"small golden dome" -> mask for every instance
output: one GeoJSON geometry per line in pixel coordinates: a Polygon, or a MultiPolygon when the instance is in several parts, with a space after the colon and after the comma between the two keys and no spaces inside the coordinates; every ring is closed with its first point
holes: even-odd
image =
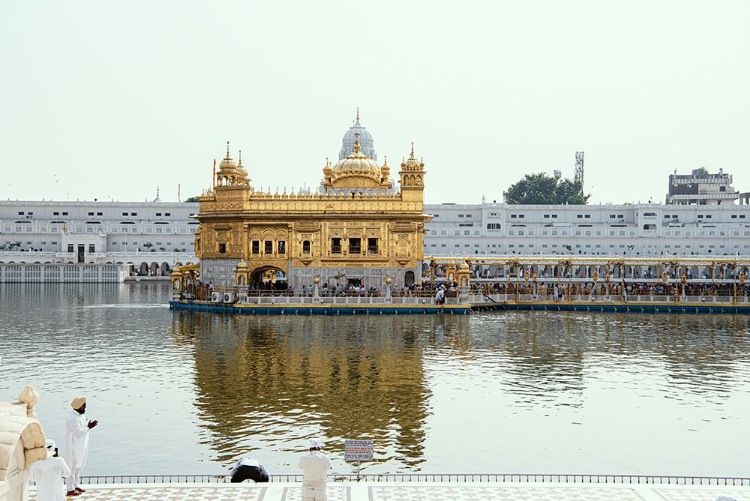
{"type": "Polygon", "coordinates": [[[414,145],[412,142],[410,157],[405,161],[401,163],[401,167],[403,171],[419,171],[423,170],[424,166],[423,162],[417,160],[414,153],[414,145]]]}
{"type": "Polygon", "coordinates": [[[227,141],[227,150],[225,158],[220,162],[219,166],[219,170],[233,170],[237,168],[237,164],[233,160],[230,155],[229,148],[229,141],[227,141]]]}

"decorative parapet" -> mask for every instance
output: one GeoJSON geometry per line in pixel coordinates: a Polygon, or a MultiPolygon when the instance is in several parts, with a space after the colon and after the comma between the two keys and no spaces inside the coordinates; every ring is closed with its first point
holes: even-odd
{"type": "Polygon", "coordinates": [[[45,436],[42,426],[35,418],[34,406],[39,398],[39,394],[33,387],[29,386],[24,389],[19,397],[20,402],[0,402],[0,501],[25,501],[27,497],[27,489],[29,478],[29,468],[36,461],[46,459],[45,436]]]}
{"type": "Polygon", "coordinates": [[[35,404],[39,401],[40,396],[36,389],[32,386],[26,386],[19,396],[18,399],[21,404],[26,404],[27,410],[26,415],[27,417],[36,419],[37,415],[34,409],[35,404]]]}

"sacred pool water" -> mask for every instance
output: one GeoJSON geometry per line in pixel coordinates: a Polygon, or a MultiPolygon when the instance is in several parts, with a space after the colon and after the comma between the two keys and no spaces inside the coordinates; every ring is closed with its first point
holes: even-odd
{"type": "Polygon", "coordinates": [[[169,284],[140,283],[116,285],[2,284],[0,290],[0,400],[14,400],[25,385],[34,385],[42,396],[36,410],[48,436],[64,445],[64,423],[72,397],[87,395],[89,416],[101,423],[92,433],[89,463],[83,474],[224,473],[239,457],[252,456],[263,462],[271,473],[298,473],[296,462],[309,436],[325,438],[337,473],[351,473],[356,468],[343,460],[343,439],[374,439],[375,461],[362,464],[362,472],[487,473],[573,473],[746,476],[747,431],[750,427],[750,316],[588,314],[540,312],[483,313],[469,316],[271,317],[237,317],[169,311],[169,284]]]}

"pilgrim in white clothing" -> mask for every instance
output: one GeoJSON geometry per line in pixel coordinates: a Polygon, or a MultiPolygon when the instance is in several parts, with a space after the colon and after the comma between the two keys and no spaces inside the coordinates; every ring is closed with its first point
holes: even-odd
{"type": "Polygon", "coordinates": [[[264,466],[257,460],[250,458],[243,458],[235,464],[230,473],[230,483],[239,483],[247,479],[251,479],[256,482],[268,482],[270,478],[268,473],[264,466]]]}
{"type": "Polygon", "coordinates": [[[76,495],[86,491],[80,486],[80,475],[81,469],[85,466],[88,454],[89,434],[90,429],[94,427],[98,424],[98,420],[88,420],[84,415],[86,407],[86,397],[78,397],[71,402],[72,411],[68,416],[66,422],[66,441],[68,461],[71,473],[67,478],[67,491],[68,495],[76,495]]]}
{"type": "Polygon", "coordinates": [[[311,439],[310,444],[309,453],[300,458],[299,462],[299,466],[303,471],[303,501],[326,501],[326,485],[327,473],[331,466],[330,458],[321,451],[323,447],[322,441],[318,439],[311,439]]]}
{"type": "Polygon", "coordinates": [[[63,477],[68,477],[71,472],[64,459],[58,456],[56,450],[56,443],[52,440],[46,440],[46,446],[48,453],[47,459],[35,462],[30,469],[30,475],[36,485],[36,501],[64,501],[65,495],[63,477]]]}

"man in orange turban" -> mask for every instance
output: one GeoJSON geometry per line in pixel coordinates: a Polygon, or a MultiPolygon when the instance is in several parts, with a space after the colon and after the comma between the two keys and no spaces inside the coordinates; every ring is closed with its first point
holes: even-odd
{"type": "Polygon", "coordinates": [[[88,454],[89,431],[98,424],[98,420],[88,420],[84,415],[86,408],[86,397],[77,397],[71,401],[72,410],[66,421],[66,440],[68,457],[68,461],[71,473],[67,478],[67,496],[77,496],[86,491],[80,486],[80,471],[86,463],[88,454]]]}

